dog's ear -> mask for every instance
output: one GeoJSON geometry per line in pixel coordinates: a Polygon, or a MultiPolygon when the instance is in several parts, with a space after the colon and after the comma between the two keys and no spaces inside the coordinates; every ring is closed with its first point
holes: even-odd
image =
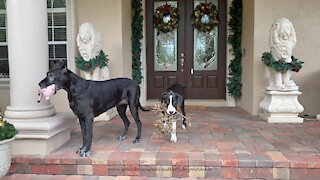
{"type": "Polygon", "coordinates": [[[67,65],[65,61],[63,60],[57,60],[59,61],[55,61],[54,64],[54,68],[62,68],[62,71],[63,73],[67,72],[67,65]]]}
{"type": "Polygon", "coordinates": [[[183,98],[180,94],[176,93],[177,101],[177,106],[181,106],[183,101],[183,98]]]}
{"type": "Polygon", "coordinates": [[[165,92],[161,94],[160,99],[159,99],[161,103],[165,102],[165,101],[168,96],[168,94],[169,93],[165,92]]]}
{"type": "Polygon", "coordinates": [[[59,61],[54,61],[54,68],[66,68],[66,66],[67,66],[65,61],[63,60],[57,60],[59,61]]]}

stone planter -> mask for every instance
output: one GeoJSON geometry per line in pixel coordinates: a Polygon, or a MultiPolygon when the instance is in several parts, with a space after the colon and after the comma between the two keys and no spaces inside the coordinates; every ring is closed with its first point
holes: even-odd
{"type": "Polygon", "coordinates": [[[11,154],[12,148],[12,142],[15,138],[14,136],[13,138],[0,141],[0,179],[5,176],[9,169],[11,164],[11,158],[12,152],[11,154]]]}

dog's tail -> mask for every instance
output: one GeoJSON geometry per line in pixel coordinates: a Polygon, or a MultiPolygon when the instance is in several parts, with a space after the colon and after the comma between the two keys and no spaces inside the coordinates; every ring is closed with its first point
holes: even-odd
{"type": "Polygon", "coordinates": [[[188,82],[190,83],[186,84],[188,85],[182,88],[185,89],[193,86],[194,80],[194,76],[193,71],[192,69],[191,77],[191,81],[188,82]]]}
{"type": "Polygon", "coordinates": [[[143,111],[149,111],[149,109],[144,109],[140,103],[139,101],[139,108],[143,111]]]}

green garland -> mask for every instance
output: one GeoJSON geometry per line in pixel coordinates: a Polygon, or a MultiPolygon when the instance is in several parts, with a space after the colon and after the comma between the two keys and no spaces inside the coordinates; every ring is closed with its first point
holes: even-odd
{"type": "Polygon", "coordinates": [[[229,74],[227,86],[228,92],[232,97],[237,98],[241,96],[241,91],[242,85],[241,81],[242,71],[241,63],[242,55],[241,44],[242,22],[242,0],[233,0],[230,9],[229,8],[231,18],[229,22],[228,22],[230,34],[228,38],[228,43],[230,43],[232,47],[230,50],[232,53],[234,57],[234,59],[232,59],[230,64],[228,68],[228,74],[229,74]]]}
{"type": "Polygon", "coordinates": [[[179,19],[180,18],[178,8],[175,8],[168,4],[165,4],[157,8],[154,14],[154,24],[156,28],[160,31],[164,33],[170,32],[177,28],[179,19]],[[164,18],[167,16],[171,17],[169,18],[171,19],[167,21],[169,22],[164,22],[164,18]]]}
{"type": "Polygon", "coordinates": [[[209,2],[210,3],[201,3],[198,5],[196,7],[193,12],[192,17],[192,23],[193,27],[200,31],[205,32],[210,32],[213,28],[219,24],[218,17],[218,12],[216,7],[213,3],[209,2]],[[207,16],[207,22],[202,22],[205,15],[207,16]]]}
{"type": "Polygon", "coordinates": [[[106,56],[102,50],[101,51],[97,57],[95,58],[90,59],[89,61],[86,61],[81,57],[82,56],[74,58],[77,60],[75,62],[77,67],[81,70],[86,72],[90,72],[96,68],[96,67],[100,67],[108,66],[108,63],[109,59],[107,59],[107,54],[106,56]]]}
{"type": "Polygon", "coordinates": [[[262,56],[262,60],[265,65],[273,69],[278,72],[281,71],[291,70],[292,71],[299,72],[299,71],[302,67],[303,61],[300,61],[292,56],[292,58],[291,56],[292,61],[291,63],[287,63],[283,60],[285,59],[280,59],[279,61],[275,60],[270,52],[264,52],[262,56]]]}
{"type": "Polygon", "coordinates": [[[142,9],[142,5],[141,0],[132,0],[133,17],[131,26],[132,30],[132,36],[131,40],[132,46],[132,74],[133,80],[139,84],[140,84],[142,79],[141,68],[141,59],[140,61],[141,53],[141,40],[143,37],[143,29],[142,25],[143,21],[143,16],[141,15],[142,9]]]}

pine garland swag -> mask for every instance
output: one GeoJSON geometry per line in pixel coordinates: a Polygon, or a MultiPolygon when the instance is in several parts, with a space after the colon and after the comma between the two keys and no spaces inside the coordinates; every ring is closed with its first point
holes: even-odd
{"type": "Polygon", "coordinates": [[[299,72],[299,71],[302,67],[303,61],[300,61],[294,57],[293,56],[291,57],[292,61],[291,63],[287,63],[283,60],[285,59],[278,60],[280,61],[275,60],[270,52],[264,52],[261,59],[264,64],[269,67],[273,69],[278,72],[281,71],[291,70],[292,71],[299,72]]]}
{"type": "Polygon", "coordinates": [[[78,68],[83,71],[87,72],[91,72],[93,70],[97,67],[101,67],[108,66],[108,63],[109,59],[107,59],[107,55],[101,50],[99,54],[96,58],[93,58],[88,61],[84,60],[81,56],[74,58],[76,59],[75,61],[77,68],[78,68]]]}
{"type": "Polygon", "coordinates": [[[231,96],[235,98],[239,98],[241,95],[241,91],[242,85],[241,81],[242,71],[241,63],[242,55],[241,44],[242,22],[242,0],[233,0],[230,8],[229,11],[231,17],[228,23],[230,33],[228,37],[228,43],[232,45],[230,50],[235,58],[231,60],[230,66],[229,64],[228,71],[229,77],[227,77],[228,81],[227,86],[228,92],[231,96]]]}
{"type": "Polygon", "coordinates": [[[132,36],[131,40],[132,46],[132,74],[133,80],[139,84],[140,84],[142,79],[141,66],[141,40],[143,37],[143,28],[142,24],[143,22],[142,9],[142,5],[141,0],[132,0],[132,4],[133,14],[131,27],[132,29],[132,36]]]}

